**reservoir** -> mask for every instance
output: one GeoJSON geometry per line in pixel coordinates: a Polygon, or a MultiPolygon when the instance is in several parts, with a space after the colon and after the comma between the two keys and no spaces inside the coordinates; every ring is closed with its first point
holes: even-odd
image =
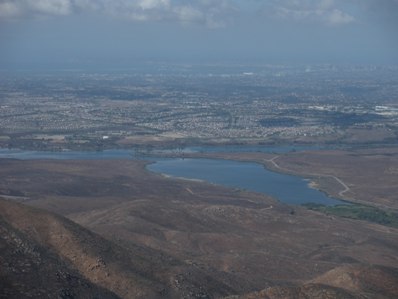
{"type": "MultiPolygon", "coordinates": [[[[132,149],[111,149],[99,151],[72,151],[68,150],[62,151],[34,151],[19,149],[12,149],[0,148],[0,158],[31,159],[87,159],[91,160],[96,159],[128,159],[134,157],[138,158],[146,156],[140,156],[140,150],[132,149]]],[[[157,149],[144,153],[152,156],[160,156],[164,154],[198,153],[213,153],[224,152],[228,153],[233,152],[254,152],[277,153],[285,153],[294,151],[313,150],[326,149],[318,146],[266,146],[252,145],[254,146],[237,145],[227,145],[225,146],[198,146],[186,147],[178,149],[157,149]]]]}
{"type": "MultiPolygon", "coordinates": [[[[308,186],[309,181],[299,177],[275,172],[265,169],[262,165],[255,163],[215,159],[181,159],[175,158],[169,159],[159,158],[152,158],[156,162],[147,166],[148,170],[159,173],[167,174],[171,176],[203,180],[215,184],[257,192],[272,196],[280,201],[285,203],[298,205],[306,203],[316,203],[326,205],[348,204],[346,202],[332,198],[320,191],[313,189],[308,186]]],[[[131,159],[135,156],[132,150],[109,150],[96,152],[80,151],[70,151],[52,152],[30,151],[11,149],[0,149],[0,158],[12,158],[24,160],[31,159],[61,159],[65,160],[88,159],[92,160],[99,159],[131,159]]],[[[193,150],[207,152],[206,148],[196,148],[193,150]]],[[[283,151],[288,150],[285,148],[281,149],[273,148],[273,151],[281,150],[283,151]]]]}
{"type": "Polygon", "coordinates": [[[8,158],[24,160],[39,159],[49,159],[72,160],[85,160],[118,159],[131,159],[134,153],[130,150],[115,150],[93,151],[32,151],[16,149],[0,149],[0,158],[8,158]]]}
{"type": "Polygon", "coordinates": [[[146,167],[151,171],[168,175],[175,177],[180,177],[192,179],[200,179],[211,183],[262,193],[273,197],[284,203],[298,205],[306,203],[316,203],[331,206],[331,205],[348,204],[344,202],[330,197],[320,191],[313,189],[308,186],[309,181],[300,177],[273,172],[264,168],[263,166],[257,163],[243,162],[215,159],[161,159],[146,167]]]}

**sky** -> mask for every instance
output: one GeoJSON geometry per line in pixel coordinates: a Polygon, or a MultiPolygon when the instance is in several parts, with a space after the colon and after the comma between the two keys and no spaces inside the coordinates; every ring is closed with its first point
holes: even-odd
{"type": "Polygon", "coordinates": [[[106,68],[129,67],[141,62],[202,63],[321,64],[398,64],[398,0],[191,0],[0,0],[0,68],[7,69],[30,68],[106,68]]]}

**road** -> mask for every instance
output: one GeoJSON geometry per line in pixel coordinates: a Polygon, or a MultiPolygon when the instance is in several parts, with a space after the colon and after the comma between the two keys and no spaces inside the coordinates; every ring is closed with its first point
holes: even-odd
{"type": "MultiPolygon", "coordinates": [[[[339,191],[338,195],[342,197],[343,197],[346,192],[350,191],[350,188],[339,178],[333,175],[324,174],[316,173],[306,173],[306,175],[312,176],[325,177],[329,177],[335,179],[343,188],[343,190],[339,191]]],[[[293,171],[286,168],[281,167],[274,161],[280,157],[281,156],[276,156],[271,159],[264,159],[264,161],[265,161],[272,164],[275,168],[285,172],[287,172],[291,173],[295,171],[293,171]]]]}

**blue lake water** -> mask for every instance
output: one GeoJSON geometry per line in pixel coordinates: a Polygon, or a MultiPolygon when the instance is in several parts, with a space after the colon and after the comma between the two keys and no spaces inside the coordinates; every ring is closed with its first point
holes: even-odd
{"type": "MultiPolygon", "coordinates": [[[[112,159],[124,159],[139,156],[143,153],[142,149],[137,150],[133,149],[118,149],[98,151],[71,151],[67,150],[63,151],[33,151],[17,149],[0,149],[0,158],[31,159],[112,159]]],[[[255,152],[278,153],[285,153],[293,151],[316,150],[325,149],[331,147],[322,147],[314,145],[302,146],[296,145],[292,146],[288,145],[284,146],[254,145],[225,145],[223,146],[199,146],[187,147],[179,149],[157,149],[146,152],[144,151],[145,154],[153,156],[174,153],[199,153],[240,152],[255,152]]]]}
{"type": "Polygon", "coordinates": [[[286,146],[281,145],[277,146],[263,145],[230,145],[226,146],[208,146],[188,147],[183,150],[189,152],[255,152],[278,153],[285,153],[293,151],[317,150],[321,149],[325,149],[327,147],[323,147],[315,145],[302,146],[298,145],[294,146],[290,145],[284,145],[286,146]]]}
{"type": "Polygon", "coordinates": [[[25,160],[30,159],[54,159],[71,160],[75,159],[80,160],[111,159],[132,159],[134,151],[130,150],[115,150],[93,151],[31,151],[15,149],[0,149],[0,158],[9,158],[25,160]]]}
{"type": "Polygon", "coordinates": [[[246,162],[239,162],[227,160],[209,159],[160,159],[146,167],[151,171],[176,177],[180,177],[203,180],[208,182],[267,194],[285,203],[298,205],[306,203],[315,203],[329,205],[346,204],[345,202],[329,197],[325,194],[308,186],[309,181],[299,177],[273,172],[266,169],[261,164],[246,162]]]}
{"type": "MultiPolygon", "coordinates": [[[[278,173],[265,169],[262,165],[255,163],[213,159],[163,159],[151,158],[155,163],[149,165],[148,169],[154,172],[163,173],[173,176],[204,180],[208,182],[262,193],[270,195],[282,202],[291,204],[316,203],[327,205],[346,204],[345,202],[329,197],[325,194],[308,186],[308,180],[295,176],[278,173]]],[[[81,159],[87,159],[91,160],[100,159],[131,159],[135,156],[133,150],[76,151],[47,152],[43,151],[30,151],[14,149],[0,149],[0,158],[12,158],[25,160],[32,159],[60,159],[64,160],[81,159]]],[[[237,146],[232,148],[226,147],[209,148],[205,147],[199,147],[188,150],[199,152],[230,151],[239,151],[250,150],[258,150],[254,147],[241,147],[237,146]]],[[[292,151],[292,147],[274,147],[271,151],[278,152],[292,151]]],[[[262,148],[263,152],[267,148],[262,148]]]]}

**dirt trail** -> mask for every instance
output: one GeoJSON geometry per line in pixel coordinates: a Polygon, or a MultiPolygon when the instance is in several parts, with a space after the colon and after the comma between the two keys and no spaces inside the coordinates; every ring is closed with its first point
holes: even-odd
{"type": "MultiPolygon", "coordinates": [[[[325,177],[329,177],[335,179],[343,188],[343,190],[339,191],[338,195],[342,197],[343,197],[346,192],[350,191],[350,189],[342,180],[337,177],[333,175],[324,174],[316,173],[306,173],[306,175],[312,176],[325,177]]],[[[264,159],[264,161],[265,161],[272,164],[275,168],[285,172],[289,172],[289,173],[293,172],[293,171],[283,167],[280,166],[274,161],[280,157],[281,156],[276,156],[271,159],[264,159]]]]}

